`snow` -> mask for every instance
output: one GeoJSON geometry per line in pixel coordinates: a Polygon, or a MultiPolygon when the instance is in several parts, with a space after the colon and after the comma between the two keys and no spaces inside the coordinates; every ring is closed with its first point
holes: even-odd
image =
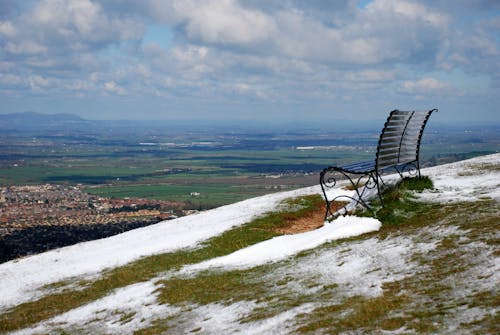
{"type": "Polygon", "coordinates": [[[482,199],[489,199],[500,200],[500,154],[493,154],[459,162],[423,169],[422,174],[427,175],[431,178],[434,184],[435,190],[423,192],[417,196],[423,201],[429,201],[442,203],[453,202],[473,202],[482,199]]]}
{"type": "Polygon", "coordinates": [[[229,255],[216,258],[200,263],[188,266],[183,269],[186,272],[203,270],[212,267],[237,268],[243,268],[257,266],[265,263],[278,261],[286,258],[305,250],[314,248],[326,242],[338,239],[351,237],[379,230],[381,226],[380,221],[372,218],[363,218],[351,216],[340,217],[318,229],[311,231],[293,235],[284,235],[267,240],[237,251],[229,255]]]}
{"type": "Polygon", "coordinates": [[[239,333],[251,335],[270,334],[288,334],[293,328],[289,329],[298,314],[308,313],[313,310],[314,304],[305,304],[288,310],[273,317],[258,321],[256,321],[245,324],[240,323],[240,319],[246,314],[250,312],[257,306],[252,302],[245,301],[227,306],[223,306],[219,304],[212,304],[201,307],[195,311],[197,316],[202,319],[195,323],[193,328],[198,327],[201,333],[210,334],[232,334],[239,333]]]}
{"type": "MultiPolygon", "coordinates": [[[[389,239],[380,240],[376,238],[350,242],[345,248],[339,248],[316,251],[310,255],[296,260],[285,266],[272,275],[285,278],[293,273],[294,277],[303,278],[312,277],[321,283],[336,283],[339,287],[339,291],[348,296],[360,295],[374,297],[381,294],[384,283],[400,280],[412,274],[417,270],[421,271],[420,265],[409,260],[416,253],[427,253],[437,246],[432,242],[415,242],[412,237],[400,236],[389,239]]],[[[446,231],[434,232],[435,236],[446,236],[446,231]]],[[[431,230],[422,230],[419,235],[431,234],[431,230]]],[[[294,288],[299,292],[305,289],[301,286],[294,288]]]]}
{"type": "Polygon", "coordinates": [[[295,317],[300,314],[309,313],[316,307],[315,304],[308,303],[292,308],[267,319],[241,323],[241,319],[249,315],[253,310],[261,305],[257,304],[253,301],[240,301],[229,305],[225,304],[213,303],[202,306],[196,306],[184,313],[180,320],[176,320],[176,328],[170,329],[171,333],[191,333],[212,334],[246,334],[250,335],[271,334],[289,334],[293,329],[295,317]]]}
{"type": "MultiPolygon", "coordinates": [[[[46,332],[52,326],[59,326],[67,324],[84,324],[88,334],[99,333],[108,333],[121,334],[126,333],[131,329],[143,328],[148,326],[150,321],[156,317],[165,317],[179,312],[179,308],[156,304],[156,287],[151,281],[130,285],[116,290],[108,296],[62,314],[39,324],[35,327],[30,329],[25,329],[15,333],[17,335],[46,332]]],[[[83,330],[76,331],[81,334],[83,330]]]]}

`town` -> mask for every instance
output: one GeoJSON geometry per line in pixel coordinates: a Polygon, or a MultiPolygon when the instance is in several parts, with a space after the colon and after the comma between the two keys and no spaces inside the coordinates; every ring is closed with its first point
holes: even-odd
{"type": "Polygon", "coordinates": [[[11,186],[0,188],[0,249],[2,256],[1,261],[82,241],[109,236],[128,230],[195,213],[196,210],[186,209],[184,203],[171,201],[133,198],[118,199],[102,197],[86,193],[80,190],[78,186],[43,184],[44,185],[11,186]]]}

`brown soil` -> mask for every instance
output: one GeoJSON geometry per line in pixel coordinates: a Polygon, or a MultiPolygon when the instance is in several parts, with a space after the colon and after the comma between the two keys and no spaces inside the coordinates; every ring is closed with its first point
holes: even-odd
{"type": "MultiPolygon", "coordinates": [[[[277,232],[284,234],[296,234],[305,232],[313,230],[322,227],[324,224],[325,207],[324,203],[319,203],[314,210],[307,215],[299,218],[289,219],[284,226],[276,229],[277,232]]],[[[334,212],[342,207],[346,203],[336,202],[332,204],[332,211],[334,212]]]]}

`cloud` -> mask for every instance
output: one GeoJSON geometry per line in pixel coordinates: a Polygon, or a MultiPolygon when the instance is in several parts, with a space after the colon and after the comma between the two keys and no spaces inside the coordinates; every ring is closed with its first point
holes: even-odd
{"type": "Polygon", "coordinates": [[[0,34],[4,36],[5,37],[10,38],[15,37],[16,33],[16,30],[12,22],[6,21],[4,22],[0,22],[0,34]]]}
{"type": "Polygon", "coordinates": [[[113,81],[109,81],[109,82],[104,83],[104,88],[107,92],[121,95],[125,95],[125,89],[117,84],[117,83],[113,81]]]}
{"type": "Polygon", "coordinates": [[[10,59],[19,59],[19,57],[30,57],[37,54],[41,56],[35,63],[40,63],[41,59],[68,58],[77,57],[84,53],[91,53],[96,52],[110,45],[118,45],[123,42],[135,39],[139,41],[145,29],[141,21],[132,16],[120,17],[113,14],[104,12],[100,4],[89,0],[41,0],[30,5],[26,4],[27,10],[19,15],[0,22],[0,37],[4,41],[2,51],[3,57],[10,59]]]}
{"type": "Polygon", "coordinates": [[[388,82],[394,80],[395,76],[393,70],[387,71],[382,70],[366,69],[367,70],[355,71],[349,72],[345,74],[345,79],[351,81],[360,82],[388,82]]]}
{"type": "Polygon", "coordinates": [[[132,17],[118,17],[110,13],[104,13],[99,3],[88,0],[44,0],[37,3],[30,14],[25,18],[32,21],[31,26],[36,27],[37,31],[41,30],[43,34],[34,34],[39,38],[48,42],[64,42],[71,48],[78,50],[90,48],[108,43],[115,43],[124,40],[136,38],[140,38],[144,32],[145,27],[132,17]]]}
{"type": "Polygon", "coordinates": [[[249,9],[240,6],[238,2],[231,0],[216,0],[203,2],[187,1],[178,2],[174,7],[177,13],[187,35],[191,39],[207,43],[235,45],[254,45],[264,41],[274,34],[275,27],[275,23],[272,18],[261,11],[249,9]]]}
{"type": "Polygon", "coordinates": [[[447,88],[447,85],[434,78],[427,77],[429,78],[423,78],[416,81],[404,81],[400,89],[401,92],[412,94],[420,94],[429,93],[438,94],[442,92],[443,90],[447,88]]]}
{"type": "Polygon", "coordinates": [[[291,7],[299,2],[282,2],[281,6],[274,2],[269,6],[256,7],[244,6],[245,2],[233,0],[217,1],[172,1],[162,9],[171,13],[166,20],[175,26],[179,34],[192,43],[267,56],[276,55],[315,62],[357,64],[375,64],[386,61],[403,60],[413,57],[417,58],[435,49],[437,41],[446,32],[447,16],[439,12],[433,12],[421,5],[406,1],[389,1],[381,0],[373,2],[364,10],[354,11],[347,1],[340,1],[338,7],[333,9],[324,2],[314,2],[312,6],[303,6],[291,7]],[[331,16],[325,15],[325,9],[331,10],[331,16]],[[348,15],[349,20],[344,19],[342,14],[348,15]]]}
{"type": "Polygon", "coordinates": [[[40,44],[33,41],[20,41],[16,43],[14,42],[7,42],[5,46],[4,50],[12,54],[19,55],[23,55],[27,56],[47,53],[48,47],[40,44]]]}
{"type": "MultiPolygon", "coordinates": [[[[324,109],[343,108],[344,101],[384,105],[412,95],[439,93],[448,97],[458,96],[458,91],[453,89],[453,73],[463,73],[463,83],[469,77],[481,82],[472,93],[498,99],[495,88],[500,86],[499,43],[500,7],[489,1],[456,1],[373,0],[360,9],[356,0],[321,1],[280,0],[172,0],[168,1],[156,0],[47,0],[19,2],[5,0],[6,6],[0,8],[0,97],[7,97],[14,92],[29,99],[30,94],[67,97],[77,93],[83,96],[123,96],[145,99],[156,97],[173,101],[191,101],[202,108],[208,100],[227,110],[225,103],[239,102],[246,104],[260,101],[266,109],[274,106],[319,106],[324,109]],[[147,36],[153,27],[163,27],[169,41],[160,46],[147,36]]],[[[161,39],[161,33],[157,31],[154,38],[161,39]]]]}

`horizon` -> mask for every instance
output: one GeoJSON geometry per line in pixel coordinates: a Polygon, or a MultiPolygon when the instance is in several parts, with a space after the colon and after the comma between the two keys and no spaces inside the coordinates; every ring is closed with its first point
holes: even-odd
{"type": "MultiPolygon", "coordinates": [[[[13,117],[25,115],[31,115],[51,117],[62,116],[76,117],[85,122],[116,122],[120,123],[137,122],[145,124],[154,124],[158,126],[164,126],[168,124],[175,126],[182,126],[195,125],[198,127],[204,125],[210,127],[217,125],[223,127],[236,126],[240,129],[265,126],[260,130],[270,130],[270,128],[281,126],[292,126],[297,130],[305,130],[310,127],[318,128],[327,128],[333,130],[340,130],[335,128],[335,122],[338,126],[345,127],[352,127],[345,130],[351,130],[354,128],[361,128],[367,130],[378,130],[383,124],[389,114],[381,114],[379,118],[375,118],[359,120],[345,119],[340,118],[328,120],[329,124],[320,121],[310,120],[289,120],[233,119],[191,119],[187,118],[167,119],[106,119],[89,118],[72,113],[42,113],[30,111],[24,111],[15,113],[0,113],[0,117],[13,117]]],[[[473,120],[447,120],[446,118],[435,120],[435,114],[432,121],[427,128],[434,129],[439,129],[443,127],[458,130],[466,130],[467,127],[500,127],[500,119],[491,121],[473,120]]],[[[290,129],[284,129],[285,132],[290,129]]]]}
{"type": "Polygon", "coordinates": [[[391,109],[416,110],[439,108],[435,121],[477,122],[482,123],[498,122],[498,107],[500,103],[500,2],[407,0],[345,0],[333,2],[272,1],[208,0],[197,2],[175,0],[164,2],[149,0],[138,3],[128,0],[117,2],[90,0],[60,2],[55,0],[23,1],[5,0],[0,7],[0,84],[1,114],[17,113],[29,110],[39,113],[68,113],[92,120],[194,120],[279,123],[285,120],[301,123],[311,120],[328,123],[338,119],[352,121],[383,120],[391,109]]]}

